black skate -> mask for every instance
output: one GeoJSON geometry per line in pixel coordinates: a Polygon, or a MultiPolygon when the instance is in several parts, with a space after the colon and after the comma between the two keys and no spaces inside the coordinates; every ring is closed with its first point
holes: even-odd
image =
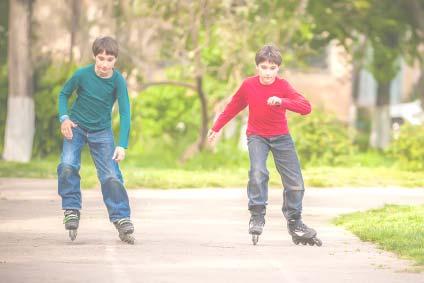
{"type": "Polygon", "coordinates": [[[304,245],[308,244],[311,246],[315,245],[320,246],[322,245],[322,241],[316,237],[317,234],[315,230],[306,226],[300,219],[298,220],[289,220],[287,225],[289,234],[292,236],[292,240],[297,246],[300,242],[304,245]]]}
{"type": "Polygon", "coordinates": [[[119,233],[119,237],[122,241],[130,244],[134,244],[135,240],[135,239],[132,235],[134,231],[134,227],[130,219],[128,218],[124,218],[114,222],[114,224],[119,233]]]}
{"type": "Polygon", "coordinates": [[[73,242],[76,238],[77,234],[77,230],[79,226],[80,214],[79,210],[70,209],[66,209],[64,213],[64,218],[63,222],[65,225],[65,229],[69,231],[69,237],[73,242]]]}
{"type": "Polygon", "coordinates": [[[252,235],[252,239],[253,245],[256,245],[259,239],[259,235],[261,235],[263,231],[263,226],[264,228],[265,222],[264,215],[252,215],[249,222],[249,235],[250,233],[252,235]]]}

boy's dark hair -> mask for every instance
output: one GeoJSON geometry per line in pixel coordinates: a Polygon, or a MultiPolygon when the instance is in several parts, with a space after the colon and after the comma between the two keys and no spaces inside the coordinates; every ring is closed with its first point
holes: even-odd
{"type": "Polygon", "coordinates": [[[94,42],[93,41],[92,49],[94,56],[96,56],[104,52],[108,55],[112,55],[116,57],[118,57],[118,53],[119,49],[118,44],[116,40],[109,36],[103,36],[105,37],[100,37],[96,38],[94,42]]]}
{"type": "Polygon", "coordinates": [[[281,54],[279,50],[275,45],[271,44],[267,44],[262,47],[256,54],[255,59],[256,65],[258,65],[263,62],[268,61],[277,65],[280,66],[282,62],[282,59],[281,54]]]}

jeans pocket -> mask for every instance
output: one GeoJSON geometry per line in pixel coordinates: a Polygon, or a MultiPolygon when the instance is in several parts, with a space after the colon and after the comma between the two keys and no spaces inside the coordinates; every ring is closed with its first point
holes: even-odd
{"type": "Polygon", "coordinates": [[[258,135],[248,135],[247,138],[247,142],[249,143],[254,140],[257,136],[258,135]]]}

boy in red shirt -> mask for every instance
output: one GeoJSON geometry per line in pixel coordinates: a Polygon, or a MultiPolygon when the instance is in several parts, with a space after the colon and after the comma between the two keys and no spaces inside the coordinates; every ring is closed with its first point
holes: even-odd
{"type": "Polygon", "coordinates": [[[266,167],[266,162],[269,152],[272,152],[277,170],[281,176],[284,188],[284,198],[282,210],[287,222],[288,230],[295,244],[307,244],[321,246],[321,242],[316,236],[316,231],[306,226],[301,219],[302,203],[304,192],[304,184],[299,162],[294,144],[288,130],[286,115],[286,110],[292,111],[304,115],[311,113],[311,106],[309,102],[292,88],[288,82],[277,76],[282,60],[279,50],[274,45],[266,45],[257,52],[255,59],[258,75],[245,79],[240,87],[214,124],[208,135],[209,142],[213,141],[221,128],[247,106],[249,107],[249,114],[247,130],[247,135],[250,164],[249,179],[247,190],[249,201],[248,206],[251,216],[249,223],[249,232],[252,236],[253,245],[256,245],[259,235],[263,232],[268,194],[268,187],[269,173],[266,167]]]}

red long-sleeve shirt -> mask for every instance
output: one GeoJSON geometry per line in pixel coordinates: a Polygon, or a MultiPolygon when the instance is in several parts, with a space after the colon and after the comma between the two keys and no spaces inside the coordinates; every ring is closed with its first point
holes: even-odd
{"type": "Polygon", "coordinates": [[[286,80],[277,77],[273,83],[269,85],[264,85],[260,83],[258,75],[245,79],[240,87],[234,95],[231,100],[215,122],[212,128],[215,132],[219,132],[221,128],[247,106],[249,106],[249,113],[246,135],[258,135],[266,137],[288,134],[289,133],[285,111],[288,110],[304,115],[311,113],[311,105],[305,98],[294,90],[286,80]],[[267,104],[267,99],[272,96],[276,96],[282,99],[281,105],[277,106],[271,106],[267,104]]]}

